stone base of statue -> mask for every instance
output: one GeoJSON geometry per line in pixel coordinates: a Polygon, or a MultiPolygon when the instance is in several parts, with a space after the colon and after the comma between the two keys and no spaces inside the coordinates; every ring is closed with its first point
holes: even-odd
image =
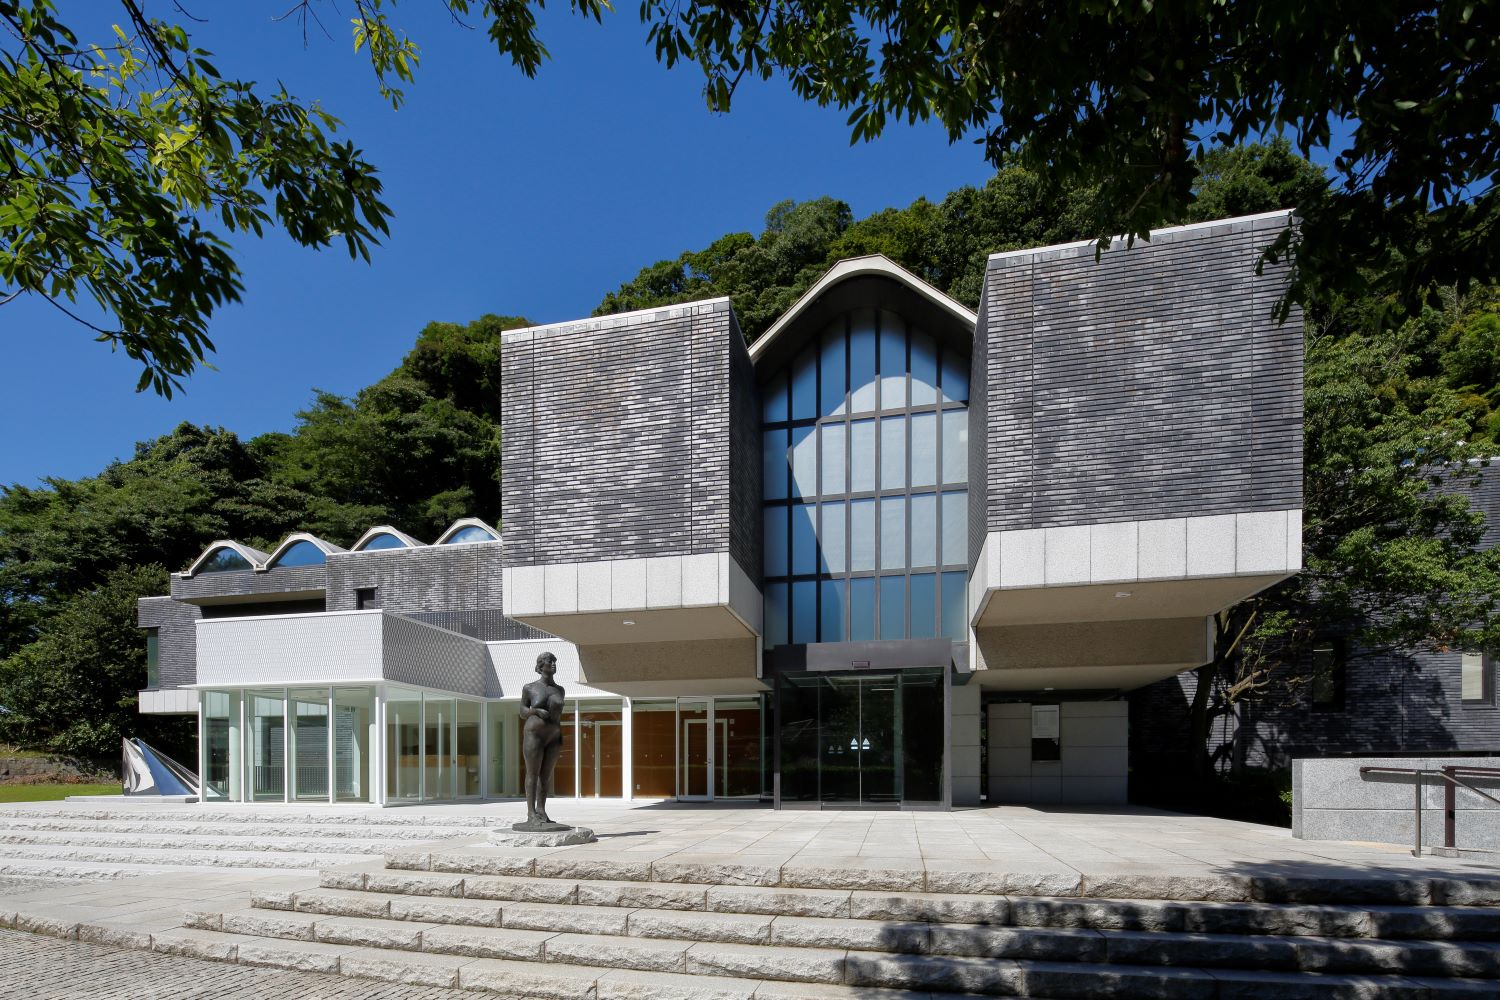
{"type": "Polygon", "coordinates": [[[559,823],[529,820],[514,824],[510,830],[492,828],[487,831],[488,840],[491,844],[516,847],[553,847],[570,846],[595,842],[597,838],[591,829],[559,823]]]}

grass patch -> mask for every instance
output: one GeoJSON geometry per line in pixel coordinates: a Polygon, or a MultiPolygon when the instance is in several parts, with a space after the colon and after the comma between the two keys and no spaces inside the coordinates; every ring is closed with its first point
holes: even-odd
{"type": "Polygon", "coordinates": [[[0,803],[10,803],[34,801],[57,801],[73,795],[120,795],[122,786],[117,782],[109,784],[54,784],[0,785],[0,803]]]}

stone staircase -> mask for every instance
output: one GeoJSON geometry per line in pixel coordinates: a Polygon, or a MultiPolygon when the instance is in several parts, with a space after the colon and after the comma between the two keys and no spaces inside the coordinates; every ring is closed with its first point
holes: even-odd
{"type": "Polygon", "coordinates": [[[307,873],[352,862],[377,860],[386,853],[409,845],[482,834],[485,816],[453,814],[435,820],[432,813],[334,809],[298,811],[278,807],[277,811],[147,806],[85,807],[61,806],[0,809],[0,875],[109,878],[194,869],[270,869],[307,873]]]}
{"type": "Polygon", "coordinates": [[[858,1000],[958,994],[1063,998],[1108,997],[1195,1000],[1500,997],[1500,879],[1247,875],[1208,879],[1124,876],[1093,884],[1077,881],[1065,896],[1036,894],[1058,883],[1020,875],[1006,892],[994,892],[993,873],[930,875],[865,869],[785,869],[637,862],[556,852],[523,857],[474,843],[398,850],[384,860],[325,869],[316,888],[259,892],[240,908],[192,910],[181,928],[151,935],[150,948],[168,953],[530,998],[605,1000],[858,1000]]]}

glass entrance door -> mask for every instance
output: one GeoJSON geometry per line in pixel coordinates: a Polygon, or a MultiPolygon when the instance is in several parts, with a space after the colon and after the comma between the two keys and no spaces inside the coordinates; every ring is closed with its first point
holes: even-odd
{"type": "Polygon", "coordinates": [[[780,712],[777,738],[781,741],[781,802],[787,804],[802,803],[850,807],[893,808],[908,803],[940,801],[943,745],[943,679],[940,671],[908,670],[893,674],[783,674],[778,681],[780,712]]]}
{"type": "Polygon", "coordinates": [[[677,794],[679,799],[707,800],[712,796],[711,774],[713,765],[713,746],[709,734],[710,718],[710,703],[706,700],[685,700],[678,701],[678,783],[677,794]]]}

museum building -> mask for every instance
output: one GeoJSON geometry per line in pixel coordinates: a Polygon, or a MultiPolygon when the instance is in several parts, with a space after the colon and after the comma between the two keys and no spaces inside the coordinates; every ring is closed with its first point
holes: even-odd
{"type": "Polygon", "coordinates": [[[988,802],[1124,802],[1131,691],[1199,665],[1212,655],[1211,615],[1301,569],[1302,330],[1298,315],[1276,319],[1288,272],[1259,258],[1293,219],[1281,212],[1170,229],[1098,253],[1092,242],[991,255],[976,314],[880,255],[840,261],[749,346],[725,298],[505,332],[502,353],[502,530],[468,517],[427,545],[391,526],[375,526],[348,550],[298,533],[269,553],[219,540],[172,580],[170,595],[140,601],[151,666],[142,712],[197,712],[206,801],[403,803],[519,796],[521,789],[519,696],[540,651],[554,652],[568,697],[557,796],[766,801],[780,808],[938,808],[988,802]]]}

